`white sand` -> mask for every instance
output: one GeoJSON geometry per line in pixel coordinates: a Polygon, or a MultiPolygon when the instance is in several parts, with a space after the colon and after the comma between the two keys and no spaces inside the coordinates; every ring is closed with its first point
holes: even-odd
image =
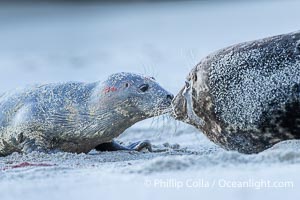
{"type": "MultiPolygon", "coordinates": [[[[259,1],[251,3],[221,3],[217,4],[196,2],[184,3],[169,3],[125,5],[67,6],[43,5],[31,7],[0,6],[0,91],[32,83],[76,80],[81,81],[92,81],[102,79],[113,72],[126,71],[145,73],[156,76],[157,80],[168,89],[175,93],[183,86],[184,80],[190,69],[204,56],[214,50],[239,42],[292,31],[299,29],[300,9],[300,1],[259,1]]],[[[25,155],[14,154],[0,159],[0,200],[17,199],[42,199],[46,200],[63,199],[127,199],[131,198],[154,199],[218,199],[226,197],[232,199],[299,199],[300,179],[300,148],[299,141],[287,141],[257,155],[246,155],[223,150],[206,139],[200,132],[189,126],[163,118],[144,121],[127,130],[118,140],[128,144],[139,140],[150,139],[157,149],[164,148],[163,143],[180,144],[179,150],[169,149],[162,153],[113,152],[82,154],[59,153],[51,155],[36,153],[25,155]],[[24,162],[35,164],[49,164],[52,166],[39,166],[15,167],[24,162]],[[233,184],[239,184],[232,189],[233,184]]]]}

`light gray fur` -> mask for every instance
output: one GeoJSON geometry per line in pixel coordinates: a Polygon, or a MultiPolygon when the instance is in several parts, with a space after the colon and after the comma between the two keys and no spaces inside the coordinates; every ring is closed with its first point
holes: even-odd
{"type": "Polygon", "coordinates": [[[38,85],[22,89],[18,89],[4,94],[0,97],[0,155],[4,156],[16,151],[17,152],[45,151],[48,152],[54,151],[83,152],[88,152],[99,144],[112,141],[112,139],[118,136],[126,129],[135,123],[144,119],[166,112],[170,103],[166,96],[171,94],[165,90],[151,78],[130,73],[119,73],[111,76],[103,82],[85,83],[74,82],[42,85],[38,85]],[[138,86],[145,83],[149,84],[149,91],[144,93],[140,92],[138,86]],[[114,87],[117,91],[107,91],[108,87],[114,87]]]}

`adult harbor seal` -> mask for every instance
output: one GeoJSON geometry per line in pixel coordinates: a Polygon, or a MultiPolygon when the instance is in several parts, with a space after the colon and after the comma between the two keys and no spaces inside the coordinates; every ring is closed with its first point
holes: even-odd
{"type": "Polygon", "coordinates": [[[186,85],[173,100],[174,117],[178,119],[193,125],[202,131],[211,140],[222,147],[229,150],[235,150],[244,153],[257,153],[266,149],[283,140],[296,139],[300,138],[300,31],[288,34],[280,35],[259,40],[238,44],[220,50],[206,57],[198,64],[194,67],[188,76],[186,85]]]}
{"type": "Polygon", "coordinates": [[[151,148],[148,141],[134,143],[128,147],[121,146],[112,140],[118,136],[126,129],[135,123],[144,119],[163,114],[169,111],[173,95],[161,87],[153,78],[130,73],[118,73],[112,75],[106,80],[102,82],[86,83],[68,82],[70,83],[38,85],[6,93],[0,96],[0,155],[3,156],[16,152],[27,153],[33,151],[41,151],[48,152],[59,151],[74,152],[78,153],[82,152],[86,153],[95,148],[100,151],[109,150],[128,150],[130,149],[139,150],[144,147],[151,148]]]}

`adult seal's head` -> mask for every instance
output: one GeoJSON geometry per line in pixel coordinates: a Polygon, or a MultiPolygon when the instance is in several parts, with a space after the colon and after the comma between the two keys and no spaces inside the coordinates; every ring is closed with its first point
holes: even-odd
{"type": "Polygon", "coordinates": [[[33,151],[38,151],[51,152],[56,151],[79,152],[88,152],[95,148],[100,151],[113,150],[140,150],[146,147],[150,150],[151,144],[147,141],[134,143],[129,147],[121,146],[112,140],[118,136],[126,129],[135,123],[144,119],[163,114],[169,111],[173,95],[160,86],[153,78],[131,73],[118,73],[110,76],[104,81],[89,83],[82,83],[74,82],[40,85],[35,86],[13,91],[0,96],[0,155],[7,155],[13,152],[27,153],[33,151]]]}
{"type": "Polygon", "coordinates": [[[254,41],[239,44],[228,47],[211,54],[205,58],[196,66],[192,70],[188,76],[186,84],[173,101],[174,113],[175,118],[193,125],[199,129],[211,140],[226,149],[231,150],[235,150],[245,153],[256,153],[264,150],[281,141],[291,139],[300,139],[300,133],[300,31],[292,33],[281,35],[254,41]]]}

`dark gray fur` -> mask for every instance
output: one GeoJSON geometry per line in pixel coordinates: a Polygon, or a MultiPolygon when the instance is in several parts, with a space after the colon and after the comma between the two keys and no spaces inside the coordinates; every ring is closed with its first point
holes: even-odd
{"type": "Polygon", "coordinates": [[[135,123],[144,119],[165,113],[169,107],[172,95],[161,87],[154,79],[147,77],[130,73],[119,73],[111,75],[105,82],[85,83],[79,83],[75,82],[56,84],[39,85],[17,90],[4,94],[0,98],[0,155],[4,156],[14,152],[18,152],[25,153],[33,151],[43,151],[48,152],[57,151],[78,152],[88,152],[100,144],[113,141],[111,140],[118,136],[126,129],[135,123]],[[145,92],[140,91],[139,87],[144,84],[149,84],[149,89],[145,92]],[[109,87],[117,90],[108,90],[109,87]]]}
{"type": "Polygon", "coordinates": [[[226,48],[220,50],[206,57],[192,70],[187,79],[187,86],[182,89],[173,102],[174,106],[174,114],[176,118],[191,124],[202,130],[205,135],[214,142],[229,150],[235,150],[245,153],[256,153],[264,150],[281,141],[291,139],[300,139],[300,31],[291,33],[239,44],[226,48]]]}

